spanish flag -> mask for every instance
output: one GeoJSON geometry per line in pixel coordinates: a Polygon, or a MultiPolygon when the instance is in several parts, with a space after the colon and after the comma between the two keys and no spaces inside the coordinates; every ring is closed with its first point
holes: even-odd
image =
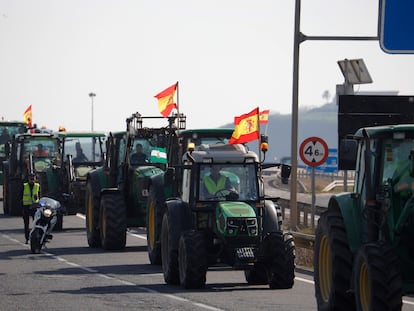
{"type": "Polygon", "coordinates": [[[32,127],[32,105],[29,105],[26,110],[25,110],[23,115],[24,121],[29,127],[32,127]]]}
{"type": "Polygon", "coordinates": [[[260,134],[259,133],[259,108],[255,108],[255,109],[248,113],[234,118],[235,127],[234,131],[230,140],[229,139],[229,144],[233,144],[244,143],[257,139],[259,139],[260,134]]]}
{"type": "Polygon", "coordinates": [[[174,101],[174,97],[176,90],[178,86],[178,82],[156,95],[154,97],[158,99],[158,107],[162,116],[164,117],[168,117],[173,109],[177,109],[177,105],[174,101]]]}
{"type": "Polygon", "coordinates": [[[269,111],[270,110],[264,110],[260,112],[259,117],[259,123],[262,124],[266,124],[268,123],[269,111]]]}

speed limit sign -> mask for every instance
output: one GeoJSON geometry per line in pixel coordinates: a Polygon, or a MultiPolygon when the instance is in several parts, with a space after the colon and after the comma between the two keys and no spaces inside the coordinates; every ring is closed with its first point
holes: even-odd
{"type": "Polygon", "coordinates": [[[328,156],[329,151],[328,146],[324,140],[318,137],[309,137],[302,142],[299,150],[300,156],[303,162],[311,167],[315,167],[323,164],[326,160],[328,156]]]}

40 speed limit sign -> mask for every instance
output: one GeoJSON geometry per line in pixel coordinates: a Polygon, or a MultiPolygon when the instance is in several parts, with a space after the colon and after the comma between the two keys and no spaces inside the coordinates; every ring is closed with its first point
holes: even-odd
{"type": "Polygon", "coordinates": [[[322,164],[326,161],[329,152],[327,143],[322,139],[318,137],[309,137],[302,142],[299,150],[300,156],[303,162],[307,165],[314,167],[318,166],[322,164]]]}

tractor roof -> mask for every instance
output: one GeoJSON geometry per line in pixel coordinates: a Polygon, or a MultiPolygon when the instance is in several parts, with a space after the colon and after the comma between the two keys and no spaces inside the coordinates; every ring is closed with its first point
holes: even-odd
{"type": "MultiPolygon", "coordinates": [[[[258,162],[258,158],[257,154],[252,151],[249,151],[245,145],[239,144],[219,144],[209,145],[203,144],[199,146],[198,150],[192,152],[191,155],[195,162],[214,163],[242,163],[247,161],[254,162],[258,162]]],[[[186,155],[183,156],[186,158],[186,155]]]]}
{"type": "Polygon", "coordinates": [[[369,127],[362,128],[358,130],[355,134],[355,136],[364,136],[362,131],[366,131],[370,137],[383,136],[387,134],[387,133],[391,135],[394,133],[399,132],[413,132],[414,134],[414,124],[400,124],[396,125],[385,125],[369,127]]]}
{"type": "Polygon", "coordinates": [[[71,137],[104,137],[106,136],[105,132],[89,131],[81,131],[77,132],[60,132],[58,133],[58,137],[62,138],[71,137]]]}

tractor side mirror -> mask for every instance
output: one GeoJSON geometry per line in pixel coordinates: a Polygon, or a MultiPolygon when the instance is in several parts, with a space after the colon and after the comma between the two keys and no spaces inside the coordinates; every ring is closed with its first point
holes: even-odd
{"type": "Polygon", "coordinates": [[[283,184],[288,184],[288,182],[291,172],[291,166],[286,164],[282,164],[281,167],[281,179],[283,184]]]}
{"type": "Polygon", "coordinates": [[[353,139],[344,139],[340,141],[339,150],[339,156],[338,169],[341,170],[355,170],[356,166],[357,153],[358,143],[357,145],[357,140],[353,139]]]}

